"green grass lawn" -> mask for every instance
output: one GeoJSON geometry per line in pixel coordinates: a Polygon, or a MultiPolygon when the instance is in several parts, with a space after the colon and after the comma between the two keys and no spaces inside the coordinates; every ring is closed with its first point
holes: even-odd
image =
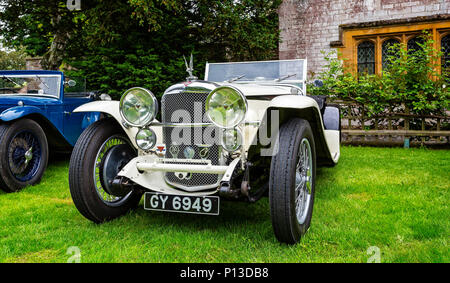
{"type": "Polygon", "coordinates": [[[340,164],[334,168],[322,168],[318,170],[316,198],[311,228],[299,245],[289,246],[277,242],[272,232],[268,199],[266,198],[255,204],[223,202],[221,216],[202,216],[144,211],[142,205],[135,211],[117,220],[101,225],[93,224],[80,215],[71,201],[68,184],[68,161],[52,160],[41,184],[13,194],[0,193],[0,262],[66,262],[71,255],[67,254],[68,247],[75,246],[81,250],[81,262],[366,262],[370,256],[367,251],[370,246],[379,247],[381,262],[449,262],[450,256],[448,245],[450,233],[449,225],[450,151],[418,149],[394,149],[351,147],[343,147],[340,164]]]}

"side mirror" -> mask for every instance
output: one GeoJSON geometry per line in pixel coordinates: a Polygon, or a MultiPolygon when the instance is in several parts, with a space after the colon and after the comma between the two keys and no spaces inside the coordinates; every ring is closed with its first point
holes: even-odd
{"type": "Polygon", "coordinates": [[[313,83],[315,87],[323,87],[324,84],[322,80],[315,80],[313,83]]]}
{"type": "Polygon", "coordinates": [[[100,100],[107,101],[112,101],[112,99],[110,95],[106,94],[104,94],[104,93],[100,95],[100,100]]]}
{"type": "Polygon", "coordinates": [[[76,81],[73,80],[69,80],[67,83],[68,86],[73,87],[77,85],[76,81]]]}

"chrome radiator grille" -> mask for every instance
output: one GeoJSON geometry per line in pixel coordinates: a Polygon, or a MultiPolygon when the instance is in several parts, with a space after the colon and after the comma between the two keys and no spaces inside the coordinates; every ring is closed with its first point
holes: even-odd
{"type": "MultiPolygon", "coordinates": [[[[162,99],[162,121],[165,123],[205,123],[209,122],[205,115],[205,103],[208,93],[189,93],[181,92],[177,93],[165,94],[162,99]],[[174,111],[185,111],[190,114],[190,121],[173,121],[173,117],[174,111]]],[[[174,159],[186,159],[184,152],[186,148],[191,147],[195,152],[192,159],[202,159],[200,152],[203,148],[208,148],[208,155],[202,157],[206,160],[211,160],[212,165],[218,165],[220,156],[219,148],[217,140],[214,145],[204,145],[203,141],[198,145],[198,137],[194,141],[194,133],[200,133],[203,135],[204,128],[181,128],[163,127],[163,140],[166,145],[166,158],[174,159]],[[182,141],[172,140],[172,132],[176,131],[182,132],[186,129],[190,135],[190,141],[187,139],[182,141]],[[170,149],[176,147],[175,151],[170,149]],[[178,151],[178,154],[171,154],[178,151]]],[[[167,182],[180,188],[212,188],[219,185],[221,175],[213,174],[194,173],[190,175],[178,176],[173,172],[169,172],[164,174],[167,182]]],[[[185,164],[189,167],[189,162],[179,162],[179,164],[185,164]]]]}

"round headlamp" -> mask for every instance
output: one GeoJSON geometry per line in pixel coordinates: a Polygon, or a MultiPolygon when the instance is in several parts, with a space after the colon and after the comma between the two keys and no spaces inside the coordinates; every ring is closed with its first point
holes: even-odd
{"type": "Polygon", "coordinates": [[[140,129],[136,136],[136,143],[139,148],[145,151],[148,151],[152,149],[156,144],[157,139],[156,135],[154,131],[150,129],[140,129]]]}
{"type": "Polygon", "coordinates": [[[157,114],[158,108],[158,104],[156,98],[153,93],[146,89],[137,87],[128,90],[124,93],[120,101],[120,113],[125,122],[132,126],[138,127],[142,127],[147,125],[154,120],[157,114]]]}
{"type": "Polygon", "coordinates": [[[229,152],[234,152],[241,148],[242,142],[242,135],[241,131],[237,128],[233,128],[235,129],[224,129],[222,133],[222,137],[221,142],[222,146],[225,150],[229,152]]]}
{"type": "Polygon", "coordinates": [[[233,87],[227,86],[222,86],[224,87],[219,87],[212,91],[208,96],[206,100],[206,105],[205,109],[209,119],[217,126],[221,128],[231,128],[235,127],[241,123],[245,118],[247,110],[247,101],[243,94],[237,89],[233,87]]]}

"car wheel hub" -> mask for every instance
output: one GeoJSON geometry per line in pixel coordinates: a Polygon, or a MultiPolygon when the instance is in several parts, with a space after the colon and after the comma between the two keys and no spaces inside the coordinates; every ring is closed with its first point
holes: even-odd
{"type": "Polygon", "coordinates": [[[16,179],[22,182],[26,182],[32,179],[36,174],[38,170],[40,163],[41,159],[40,150],[40,146],[35,136],[31,133],[27,131],[24,131],[19,133],[11,140],[8,151],[9,153],[9,167],[12,174],[16,179]]]}
{"type": "Polygon", "coordinates": [[[95,159],[94,174],[93,176],[94,180],[95,189],[98,195],[103,202],[108,205],[116,205],[116,204],[126,200],[131,193],[130,191],[126,192],[121,191],[117,192],[112,186],[111,182],[117,175],[120,171],[130,160],[136,156],[136,153],[133,151],[132,157],[128,156],[130,153],[125,149],[125,156],[120,157],[120,152],[124,152],[120,148],[113,151],[110,151],[114,148],[125,144],[130,150],[133,147],[121,136],[117,135],[108,138],[100,148],[95,159]]]}
{"type": "Polygon", "coordinates": [[[31,147],[25,152],[24,156],[25,160],[26,165],[27,164],[32,160],[33,156],[33,150],[32,152],[33,148],[31,147]]]}
{"type": "Polygon", "coordinates": [[[133,150],[129,145],[125,144],[121,144],[114,147],[109,150],[103,159],[102,163],[100,167],[101,173],[101,179],[102,187],[110,194],[115,196],[122,197],[126,196],[131,190],[127,190],[119,189],[115,186],[112,186],[112,182],[117,175],[124,166],[133,158],[135,154],[133,150]]]}

